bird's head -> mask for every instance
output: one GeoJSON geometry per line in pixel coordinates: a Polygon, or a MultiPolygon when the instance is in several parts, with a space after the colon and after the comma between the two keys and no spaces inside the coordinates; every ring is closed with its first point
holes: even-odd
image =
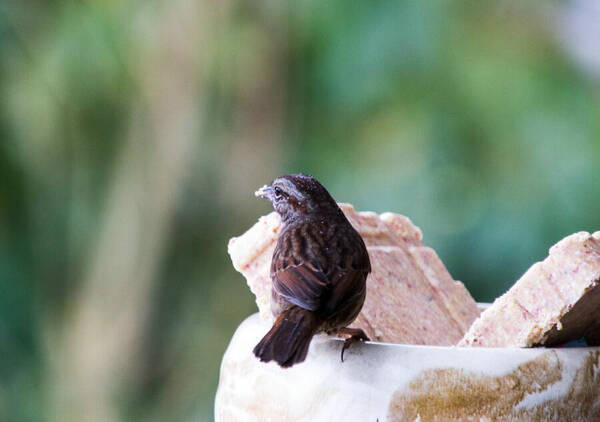
{"type": "Polygon", "coordinates": [[[255,192],[255,195],[267,199],[271,201],[275,210],[282,218],[285,223],[296,219],[302,216],[308,216],[316,214],[320,215],[324,215],[341,212],[334,200],[325,188],[315,179],[311,176],[302,174],[283,175],[274,180],[271,185],[266,185],[255,192]]]}

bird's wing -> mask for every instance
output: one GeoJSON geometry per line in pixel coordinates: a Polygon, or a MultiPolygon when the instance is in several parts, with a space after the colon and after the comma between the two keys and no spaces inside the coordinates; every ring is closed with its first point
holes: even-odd
{"type": "Polygon", "coordinates": [[[327,274],[328,263],[321,249],[324,239],[318,237],[314,231],[319,229],[313,223],[298,225],[282,232],[274,253],[271,268],[271,276],[274,292],[293,304],[308,310],[314,311],[320,308],[330,288],[331,281],[327,274]]]}
{"type": "Polygon", "coordinates": [[[328,291],[330,286],[329,280],[323,271],[309,263],[300,263],[302,264],[288,266],[275,271],[271,275],[275,292],[291,303],[308,310],[315,311],[321,306],[323,296],[328,291]]]}
{"type": "Polygon", "coordinates": [[[355,280],[364,279],[370,270],[369,258],[361,237],[353,230],[342,236],[326,226],[320,226],[316,224],[308,224],[283,232],[274,253],[271,268],[271,275],[274,291],[292,304],[313,311],[341,300],[350,299],[356,294],[364,294],[360,289],[356,290],[361,283],[355,284],[355,280]]]}

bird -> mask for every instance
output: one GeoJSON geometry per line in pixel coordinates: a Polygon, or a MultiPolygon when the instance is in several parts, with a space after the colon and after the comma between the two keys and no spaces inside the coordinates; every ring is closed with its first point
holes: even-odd
{"type": "Polygon", "coordinates": [[[255,192],[256,196],[270,200],[274,209],[281,217],[282,227],[273,254],[270,269],[272,288],[271,310],[275,318],[273,326],[252,351],[261,362],[274,361],[284,369],[305,361],[313,335],[321,332],[346,337],[341,354],[342,363],[344,351],[354,342],[370,340],[362,329],[346,327],[358,316],[366,297],[366,279],[371,270],[370,259],[364,242],[325,187],[312,176],[303,174],[289,174],[276,178],[270,185],[266,185],[255,192]]]}

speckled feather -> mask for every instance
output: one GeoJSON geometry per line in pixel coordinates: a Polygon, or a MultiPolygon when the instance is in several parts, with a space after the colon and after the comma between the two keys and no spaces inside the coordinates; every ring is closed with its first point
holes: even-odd
{"type": "Polygon", "coordinates": [[[284,226],[280,234],[272,259],[271,272],[274,313],[278,317],[272,329],[253,351],[263,361],[276,360],[281,366],[290,366],[304,359],[312,336],[319,331],[333,332],[350,324],[360,312],[366,296],[366,278],[371,270],[369,258],[364,242],[324,187],[312,177],[303,175],[288,175],[275,180],[272,185],[280,188],[283,196],[278,202],[272,199],[276,211],[281,215],[284,226]],[[310,317],[299,318],[299,314],[309,313],[310,317]],[[283,324],[290,333],[283,333],[283,324]],[[277,342],[281,343],[281,347],[272,347],[277,342]],[[292,342],[294,347],[284,345],[292,342]]]}
{"type": "Polygon", "coordinates": [[[323,329],[330,331],[348,324],[354,320],[364,301],[366,276],[370,271],[370,264],[367,252],[362,239],[342,214],[333,220],[316,221],[309,219],[297,222],[284,228],[275,249],[271,266],[271,273],[274,295],[279,296],[277,301],[282,310],[294,305],[316,312],[325,322],[323,329]],[[340,314],[342,308],[348,312],[340,314]]]}

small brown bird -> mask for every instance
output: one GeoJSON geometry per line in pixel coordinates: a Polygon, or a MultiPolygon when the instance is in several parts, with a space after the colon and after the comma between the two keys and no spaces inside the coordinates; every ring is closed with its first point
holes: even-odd
{"type": "Polygon", "coordinates": [[[283,225],[273,254],[270,272],[272,283],[272,311],[276,318],[272,328],[252,351],[263,362],[274,360],[282,367],[288,367],[305,360],[312,337],[319,332],[348,336],[342,350],[342,362],[344,351],[353,341],[369,340],[362,330],[346,328],[359,314],[366,296],[366,279],[371,270],[369,257],[362,238],[349,222],[327,190],[313,177],[301,174],[283,176],[274,180],[271,186],[265,186],[257,191],[256,195],[270,200],[275,210],[281,217],[283,225]]]}

